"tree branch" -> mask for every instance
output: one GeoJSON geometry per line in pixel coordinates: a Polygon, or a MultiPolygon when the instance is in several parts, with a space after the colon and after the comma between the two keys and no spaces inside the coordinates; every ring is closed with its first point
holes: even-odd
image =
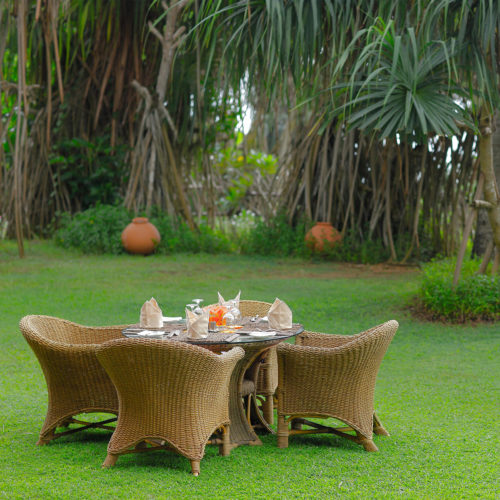
{"type": "Polygon", "coordinates": [[[473,200],[470,204],[472,207],[477,208],[484,208],[488,210],[490,210],[496,207],[496,205],[492,203],[482,200],[473,200]]]}

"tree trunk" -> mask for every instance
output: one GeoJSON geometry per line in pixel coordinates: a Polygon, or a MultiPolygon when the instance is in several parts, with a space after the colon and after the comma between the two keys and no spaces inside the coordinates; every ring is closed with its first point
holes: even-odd
{"type": "Polygon", "coordinates": [[[493,233],[493,240],[497,249],[500,248],[500,196],[496,180],[493,160],[492,121],[492,116],[488,113],[481,119],[480,128],[480,137],[479,150],[480,168],[484,178],[484,199],[489,205],[488,216],[493,233]]]}
{"type": "MultiPolygon", "coordinates": [[[[472,251],[472,255],[483,256],[489,245],[493,240],[493,234],[490,222],[489,221],[488,210],[484,208],[478,208],[476,228],[472,251]]],[[[493,161],[497,187],[500,182],[500,120],[496,119],[496,125],[493,131],[492,138],[493,161]]]]}
{"type": "Polygon", "coordinates": [[[487,248],[493,237],[487,209],[482,208],[478,208],[476,227],[473,244],[472,251],[472,256],[483,256],[487,248]]]}

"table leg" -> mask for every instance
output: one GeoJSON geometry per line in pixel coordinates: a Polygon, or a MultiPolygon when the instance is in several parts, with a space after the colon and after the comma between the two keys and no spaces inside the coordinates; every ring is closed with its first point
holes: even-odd
{"type": "Polygon", "coordinates": [[[244,346],[245,350],[245,355],[236,365],[231,377],[229,387],[229,414],[231,425],[230,439],[232,447],[246,444],[251,445],[261,445],[262,443],[247,420],[240,390],[246,370],[255,360],[266,346],[256,345],[247,345],[244,346]]]}

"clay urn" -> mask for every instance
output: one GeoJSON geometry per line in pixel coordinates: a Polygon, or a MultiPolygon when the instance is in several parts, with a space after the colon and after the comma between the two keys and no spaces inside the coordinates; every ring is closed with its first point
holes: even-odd
{"type": "Polygon", "coordinates": [[[133,219],[131,223],[125,228],[121,235],[122,244],[127,251],[134,254],[140,254],[147,255],[153,252],[161,240],[160,234],[155,226],[145,217],[138,217],[133,219]]]}
{"type": "Polygon", "coordinates": [[[327,222],[317,222],[307,233],[305,237],[306,244],[311,248],[317,252],[323,252],[327,247],[332,247],[340,242],[342,238],[338,230],[333,227],[331,223],[327,222]]]}

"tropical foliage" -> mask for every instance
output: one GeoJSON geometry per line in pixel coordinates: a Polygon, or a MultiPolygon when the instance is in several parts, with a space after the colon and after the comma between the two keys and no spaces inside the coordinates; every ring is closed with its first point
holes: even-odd
{"type": "Polygon", "coordinates": [[[442,261],[434,261],[424,266],[422,283],[418,292],[418,299],[416,305],[417,311],[432,319],[447,320],[458,322],[464,322],[472,320],[486,320],[495,321],[500,319],[500,277],[477,274],[479,262],[472,260],[464,261],[462,281],[454,288],[449,278],[455,266],[453,258],[442,261]]]}
{"type": "Polygon", "coordinates": [[[392,259],[402,261],[420,252],[420,239],[431,239],[434,251],[449,254],[456,250],[470,212],[466,201],[474,197],[481,172],[485,198],[477,191],[477,205],[487,206],[497,247],[500,229],[500,205],[492,172],[491,137],[494,130],[493,114],[498,105],[498,60],[500,5],[490,1],[419,0],[414,2],[226,0],[180,0],[143,2],[80,0],[0,1],[2,73],[1,176],[0,211],[8,217],[19,238],[41,232],[58,211],[83,209],[91,201],[110,202],[109,194],[100,184],[112,183],[127,209],[151,211],[155,206],[195,228],[204,216],[213,227],[218,215],[230,214],[247,207],[268,218],[284,211],[291,225],[305,218],[331,221],[345,234],[357,235],[359,240],[383,239],[392,259]],[[252,111],[252,126],[242,142],[237,133],[245,107],[252,111]],[[404,250],[395,248],[405,234],[411,235],[404,250]],[[75,186],[75,178],[87,175],[87,187],[75,186]],[[262,158],[274,158],[272,168],[263,168],[262,158]],[[77,144],[79,149],[76,158],[67,146],[77,144]]]}

